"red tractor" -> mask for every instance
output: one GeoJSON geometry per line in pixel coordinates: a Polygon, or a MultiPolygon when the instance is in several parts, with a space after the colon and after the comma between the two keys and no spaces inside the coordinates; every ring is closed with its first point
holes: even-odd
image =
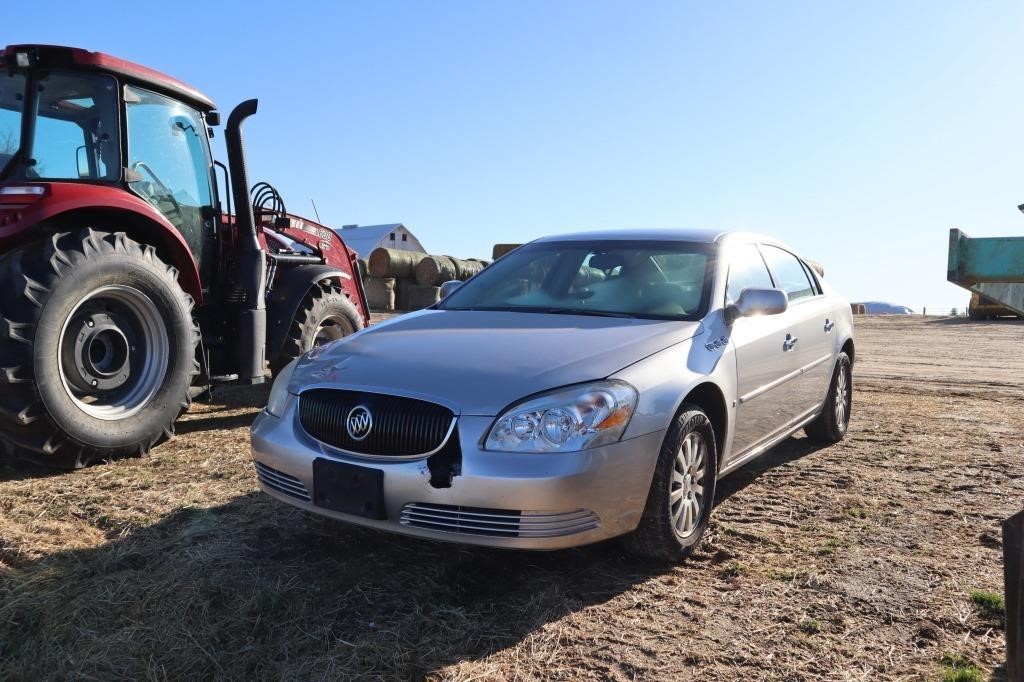
{"type": "Polygon", "coordinates": [[[209,140],[221,119],[213,102],[195,89],[162,73],[100,53],[57,46],[19,45],[7,47],[0,58],[0,444],[39,463],[65,468],[80,467],[94,460],[139,455],[173,434],[175,420],[189,406],[191,397],[215,383],[257,384],[312,346],[355,332],[368,323],[368,310],[354,254],[330,228],[288,213],[278,193],[266,182],[249,189],[241,127],[257,108],[257,100],[242,102],[229,116],[224,130],[230,168],[212,158],[209,140]],[[223,170],[224,192],[217,186],[223,170]]]}

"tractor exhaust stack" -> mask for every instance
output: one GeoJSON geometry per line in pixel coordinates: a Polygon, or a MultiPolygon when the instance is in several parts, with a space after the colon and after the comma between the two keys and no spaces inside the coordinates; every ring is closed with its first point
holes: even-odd
{"type": "Polygon", "coordinates": [[[239,276],[246,300],[246,308],[241,311],[239,321],[238,365],[240,369],[240,383],[259,384],[264,382],[266,347],[266,317],[265,296],[267,280],[267,266],[265,253],[259,242],[252,204],[249,198],[249,183],[241,127],[245,120],[257,111],[258,100],[250,99],[239,104],[229,115],[225,131],[226,144],[231,176],[231,181],[236,213],[235,217],[240,233],[243,237],[240,245],[239,276]]]}

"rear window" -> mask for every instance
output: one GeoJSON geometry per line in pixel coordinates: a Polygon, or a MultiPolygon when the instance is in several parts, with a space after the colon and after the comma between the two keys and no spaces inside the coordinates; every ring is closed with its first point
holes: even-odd
{"type": "Polygon", "coordinates": [[[794,255],[780,248],[768,245],[762,245],[761,250],[776,281],[776,287],[785,291],[790,301],[794,301],[814,296],[816,293],[816,289],[809,279],[802,262],[794,255]]]}

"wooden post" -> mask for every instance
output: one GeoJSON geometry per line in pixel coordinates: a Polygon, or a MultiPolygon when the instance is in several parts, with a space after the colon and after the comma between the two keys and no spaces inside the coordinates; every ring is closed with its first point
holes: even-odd
{"type": "Polygon", "coordinates": [[[1007,649],[1007,679],[1011,682],[1024,682],[1024,510],[1003,522],[1003,543],[1007,649]]]}

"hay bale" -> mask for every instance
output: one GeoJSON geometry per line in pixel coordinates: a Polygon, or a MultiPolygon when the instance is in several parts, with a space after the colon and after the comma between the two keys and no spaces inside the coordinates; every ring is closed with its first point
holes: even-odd
{"type": "Polygon", "coordinates": [[[424,258],[415,266],[415,280],[417,284],[424,286],[438,286],[446,281],[460,279],[458,269],[453,259],[446,256],[437,256],[431,255],[424,258]]]}
{"type": "Polygon", "coordinates": [[[436,303],[440,300],[440,288],[435,286],[410,285],[407,289],[407,302],[410,310],[416,310],[430,306],[436,303]]]}
{"type": "Polygon", "coordinates": [[[494,244],[492,251],[492,260],[496,260],[498,259],[507,253],[521,246],[523,244],[494,244]]]}
{"type": "Polygon", "coordinates": [[[415,269],[420,261],[427,257],[426,253],[385,248],[381,247],[374,250],[370,255],[368,264],[369,274],[375,277],[388,277],[410,279],[415,278],[415,269]]]}
{"type": "Polygon", "coordinates": [[[359,274],[361,279],[365,280],[369,277],[369,273],[368,260],[363,258],[359,258],[356,262],[357,266],[357,270],[359,274]]]}
{"type": "Polygon", "coordinates": [[[419,285],[410,280],[399,280],[397,290],[397,306],[399,310],[408,311],[421,309],[434,304],[440,300],[440,287],[419,285]]]}
{"type": "Polygon", "coordinates": [[[474,259],[459,259],[451,258],[456,267],[457,273],[457,279],[465,281],[479,273],[486,266],[482,261],[474,259]]]}
{"type": "Polygon", "coordinates": [[[372,311],[389,312],[393,312],[396,308],[396,296],[395,294],[396,282],[395,278],[387,277],[383,278],[377,277],[367,277],[363,283],[368,305],[372,311]]]}

